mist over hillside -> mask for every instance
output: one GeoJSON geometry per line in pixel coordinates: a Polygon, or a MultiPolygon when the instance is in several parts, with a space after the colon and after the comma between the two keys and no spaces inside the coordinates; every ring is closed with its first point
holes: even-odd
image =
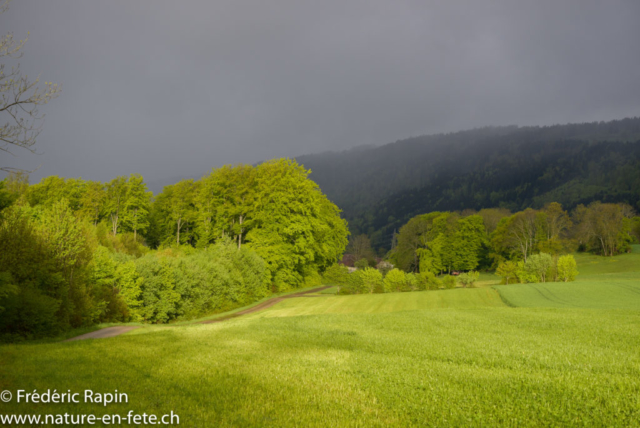
{"type": "Polygon", "coordinates": [[[296,160],[312,171],[310,176],[343,211],[352,233],[368,233],[377,248],[389,248],[393,232],[413,216],[430,211],[476,209],[498,206],[518,210],[528,207],[538,208],[551,201],[559,202],[568,209],[597,200],[612,202],[626,202],[639,209],[640,200],[640,118],[628,118],[616,121],[534,127],[489,127],[460,132],[416,137],[377,147],[361,147],[355,150],[299,156],[296,160]]]}

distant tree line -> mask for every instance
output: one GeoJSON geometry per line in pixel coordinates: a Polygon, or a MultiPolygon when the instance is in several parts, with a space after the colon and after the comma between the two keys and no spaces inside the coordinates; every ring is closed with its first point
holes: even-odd
{"type": "Polygon", "coordinates": [[[338,285],[340,294],[360,294],[417,291],[453,288],[457,286],[473,287],[479,276],[478,270],[493,270],[506,284],[557,281],[567,282],[575,279],[578,272],[575,258],[570,253],[577,251],[587,251],[604,256],[612,256],[631,251],[631,244],[640,242],[640,219],[629,205],[594,202],[587,206],[579,205],[570,214],[558,203],[553,202],[538,211],[530,208],[514,213],[502,208],[483,209],[479,211],[467,210],[460,212],[434,212],[416,216],[400,228],[396,246],[388,254],[393,270],[381,263],[376,270],[367,261],[366,255],[371,253],[368,238],[361,236],[353,239],[347,249],[358,255],[355,272],[350,273],[346,266],[334,265],[327,269],[324,275],[325,282],[338,285]]]}
{"type": "Polygon", "coordinates": [[[504,262],[521,263],[521,271],[526,266],[528,270],[538,272],[533,279],[544,281],[547,270],[554,266],[554,280],[557,280],[557,264],[561,255],[577,251],[588,251],[605,256],[611,256],[630,251],[630,245],[640,239],[640,219],[629,205],[594,202],[587,206],[579,205],[570,214],[558,203],[553,202],[538,211],[530,208],[512,214],[504,208],[483,209],[477,212],[469,210],[461,212],[434,212],[414,217],[400,229],[397,246],[390,252],[390,260],[399,268],[408,272],[431,272],[435,274],[468,271],[479,269],[504,269],[504,262]],[[532,266],[548,265],[546,269],[532,266]]]}
{"type": "Polygon", "coordinates": [[[323,276],[326,283],[339,286],[338,294],[373,294],[431,290],[455,288],[459,282],[464,287],[472,287],[478,278],[478,272],[466,273],[459,278],[449,275],[438,277],[431,272],[407,273],[402,270],[395,268],[388,270],[381,268],[363,267],[351,273],[344,265],[337,264],[328,268],[323,276]]]}
{"type": "Polygon", "coordinates": [[[294,161],[277,159],[254,167],[244,165],[215,169],[199,181],[185,180],[167,187],[155,198],[148,190],[141,175],[118,177],[106,183],[56,177],[48,177],[30,186],[26,174],[16,173],[0,182],[0,336],[3,340],[54,335],[69,328],[90,325],[98,322],[125,321],[164,322],[227,310],[253,302],[275,292],[320,283],[320,272],[340,259],[347,243],[348,230],[338,208],[323,195],[317,185],[307,178],[309,172],[294,161]]]}
{"type": "Polygon", "coordinates": [[[354,235],[367,234],[376,252],[391,250],[394,231],[418,214],[431,211],[457,211],[498,207],[516,212],[530,207],[540,209],[554,200],[571,210],[581,204],[586,205],[598,200],[604,203],[626,203],[640,210],[640,117],[615,121],[538,127],[493,127],[453,133],[417,137],[378,147],[332,153],[303,156],[297,159],[313,172],[310,177],[318,183],[330,199],[341,207],[354,235]]]}

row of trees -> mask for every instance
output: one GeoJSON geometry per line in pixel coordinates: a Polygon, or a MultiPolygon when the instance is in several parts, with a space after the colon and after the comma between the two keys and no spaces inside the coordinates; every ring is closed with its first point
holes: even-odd
{"type": "Polygon", "coordinates": [[[440,278],[431,272],[408,273],[396,268],[386,272],[384,270],[367,267],[359,269],[351,274],[344,265],[334,265],[327,269],[324,275],[324,282],[339,286],[339,294],[359,294],[403,292],[445,289],[451,289],[456,287],[458,283],[464,287],[473,287],[478,278],[478,272],[472,272],[457,277],[446,275],[440,278]]]}
{"type": "Polygon", "coordinates": [[[546,253],[556,260],[559,255],[579,250],[610,256],[631,250],[629,245],[640,238],[640,217],[634,217],[634,211],[627,205],[595,202],[587,206],[580,205],[570,214],[557,203],[550,203],[540,210],[528,209],[512,214],[504,209],[484,209],[478,212],[471,211],[459,213],[437,212],[416,216],[400,229],[397,245],[391,253],[391,260],[398,267],[408,272],[427,271],[435,273],[495,268],[502,262],[508,260],[527,262],[532,255],[546,253]]]}
{"type": "Polygon", "coordinates": [[[265,263],[254,251],[244,248],[240,250],[228,240],[222,240],[204,249],[174,248],[149,252],[141,257],[110,250],[112,241],[121,241],[121,237],[103,234],[88,221],[74,216],[67,201],[63,199],[49,208],[31,207],[27,205],[18,205],[4,211],[0,228],[0,340],[55,335],[67,329],[102,322],[127,321],[163,322],[226,310],[252,302],[270,294],[270,276],[265,263]]]}
{"type": "Polygon", "coordinates": [[[578,274],[576,259],[571,255],[565,255],[554,257],[546,253],[533,254],[526,261],[504,261],[499,264],[496,270],[496,275],[502,277],[505,284],[516,282],[522,283],[553,282],[559,281],[564,282],[573,281],[578,274]]]}
{"type": "Polygon", "coordinates": [[[277,160],[255,166],[223,167],[197,181],[187,180],[168,187],[154,199],[148,191],[141,176],[119,177],[107,183],[49,177],[32,186],[23,174],[15,174],[0,184],[0,334],[7,338],[48,335],[67,329],[97,322],[131,320],[162,322],[230,309],[262,298],[273,292],[319,283],[321,272],[340,258],[347,243],[347,227],[338,210],[307,177],[309,172],[293,161],[277,160]]]}
{"type": "Polygon", "coordinates": [[[56,176],[45,177],[38,184],[28,185],[28,175],[22,172],[17,172],[10,175],[6,182],[7,191],[17,199],[21,198],[32,207],[49,208],[63,199],[67,200],[69,207],[75,216],[87,220],[95,226],[102,222],[106,223],[114,237],[121,231],[132,232],[137,240],[138,233],[144,233],[149,226],[149,213],[151,208],[152,194],[147,188],[142,176],[138,174],[132,174],[128,177],[120,176],[108,182],[104,183],[73,178],[66,179],[56,176]]]}

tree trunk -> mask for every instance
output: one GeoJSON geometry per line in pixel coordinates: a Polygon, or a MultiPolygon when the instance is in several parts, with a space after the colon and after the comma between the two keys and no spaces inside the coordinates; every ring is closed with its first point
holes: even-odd
{"type": "Polygon", "coordinates": [[[112,230],[113,236],[116,236],[117,232],[118,216],[117,212],[116,214],[112,213],[111,215],[112,223],[112,230]]]}

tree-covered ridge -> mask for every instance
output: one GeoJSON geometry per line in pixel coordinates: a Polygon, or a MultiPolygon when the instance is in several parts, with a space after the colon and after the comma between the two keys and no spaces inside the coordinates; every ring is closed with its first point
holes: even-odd
{"type": "Polygon", "coordinates": [[[321,272],[340,259],[347,243],[348,230],[338,208],[325,197],[315,183],[308,179],[308,171],[292,160],[274,160],[255,167],[244,165],[215,169],[200,180],[184,180],[166,188],[154,198],[140,175],[118,177],[106,183],[47,176],[39,184],[29,185],[27,175],[16,173],[0,184],[0,340],[53,335],[69,328],[90,325],[98,322],[125,321],[165,322],[223,311],[254,302],[276,291],[283,291],[319,282],[321,272]]]}
{"type": "Polygon", "coordinates": [[[370,234],[374,247],[389,249],[394,231],[415,215],[423,212],[489,208],[499,206],[515,211],[530,207],[539,208],[555,200],[570,209],[580,204],[587,204],[595,200],[606,202],[624,202],[636,207],[640,200],[640,118],[619,121],[540,127],[500,127],[413,138],[384,146],[343,152],[304,156],[297,159],[313,171],[311,176],[322,188],[329,198],[342,208],[353,232],[370,234]]]}

